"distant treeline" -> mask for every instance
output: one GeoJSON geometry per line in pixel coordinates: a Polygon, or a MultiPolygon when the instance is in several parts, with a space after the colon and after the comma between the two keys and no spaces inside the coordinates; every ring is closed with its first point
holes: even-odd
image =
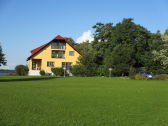
{"type": "Polygon", "coordinates": [[[0,69],[0,73],[16,73],[16,71],[14,70],[2,69],[0,69]]]}

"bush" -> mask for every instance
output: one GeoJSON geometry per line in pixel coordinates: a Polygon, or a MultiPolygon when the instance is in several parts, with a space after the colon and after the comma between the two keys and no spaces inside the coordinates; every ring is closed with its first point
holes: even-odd
{"type": "Polygon", "coordinates": [[[41,76],[44,76],[45,75],[45,71],[43,70],[41,70],[40,73],[41,76]]]}
{"type": "Polygon", "coordinates": [[[140,74],[136,74],[132,76],[131,75],[131,79],[140,80],[146,80],[147,79],[144,75],[140,74]]]}
{"type": "Polygon", "coordinates": [[[24,65],[18,65],[15,67],[16,73],[17,75],[22,76],[28,75],[28,71],[29,71],[28,67],[24,65]]]}
{"type": "Polygon", "coordinates": [[[159,74],[161,75],[157,75],[152,79],[161,80],[168,80],[168,75],[166,74],[159,74]]]}
{"type": "Polygon", "coordinates": [[[105,70],[104,66],[99,66],[97,69],[97,75],[100,76],[104,76],[105,74],[105,70]]]}
{"type": "Polygon", "coordinates": [[[115,76],[128,76],[129,74],[129,72],[130,66],[126,64],[121,64],[123,63],[115,65],[114,70],[113,68],[112,74],[115,76]]]}
{"type": "Polygon", "coordinates": [[[75,76],[86,76],[86,70],[84,66],[82,65],[74,65],[70,70],[71,73],[75,76]]]}
{"type": "Polygon", "coordinates": [[[16,76],[16,73],[9,73],[9,76],[16,76]]]}
{"type": "Polygon", "coordinates": [[[134,67],[130,67],[129,70],[129,76],[132,76],[136,74],[136,69],[134,67]]]}
{"type": "Polygon", "coordinates": [[[64,72],[63,68],[51,68],[51,71],[55,74],[53,75],[59,76],[63,76],[64,72]]]}

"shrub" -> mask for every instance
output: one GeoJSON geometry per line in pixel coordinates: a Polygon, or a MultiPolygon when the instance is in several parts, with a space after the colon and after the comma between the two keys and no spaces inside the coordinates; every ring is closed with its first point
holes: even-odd
{"type": "Polygon", "coordinates": [[[144,75],[140,74],[136,74],[132,76],[131,75],[131,79],[140,80],[146,80],[147,79],[144,75]]]}
{"type": "Polygon", "coordinates": [[[157,75],[152,79],[161,80],[168,80],[168,75],[166,74],[159,74],[161,75],[157,75]]]}
{"type": "Polygon", "coordinates": [[[51,68],[51,71],[55,74],[53,75],[59,76],[63,76],[64,72],[63,68],[51,68]]]}
{"type": "Polygon", "coordinates": [[[75,76],[86,76],[86,70],[84,66],[82,65],[74,65],[70,70],[71,73],[75,76]]]}
{"type": "Polygon", "coordinates": [[[9,76],[16,76],[16,73],[9,73],[9,76]]]}
{"type": "Polygon", "coordinates": [[[114,76],[128,76],[129,75],[129,71],[130,67],[129,65],[120,63],[120,64],[115,65],[115,66],[112,72],[114,76]]]}
{"type": "Polygon", "coordinates": [[[40,73],[41,76],[44,76],[45,75],[45,71],[43,70],[41,70],[40,73]]]}
{"type": "Polygon", "coordinates": [[[104,76],[105,74],[105,70],[104,66],[99,66],[97,69],[97,75],[100,76],[104,76]]]}
{"type": "Polygon", "coordinates": [[[28,75],[28,71],[29,71],[28,67],[24,65],[18,65],[15,67],[16,73],[17,75],[22,76],[28,75]]]}
{"type": "Polygon", "coordinates": [[[129,76],[132,76],[136,74],[136,69],[134,67],[130,67],[129,70],[129,76]]]}

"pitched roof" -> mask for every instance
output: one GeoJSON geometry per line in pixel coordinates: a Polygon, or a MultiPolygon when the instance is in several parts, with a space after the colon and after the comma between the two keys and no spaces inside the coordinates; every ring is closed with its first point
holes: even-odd
{"type": "Polygon", "coordinates": [[[65,40],[65,38],[59,35],[57,36],[52,40],[65,40]]]}
{"type": "Polygon", "coordinates": [[[29,60],[31,58],[41,50],[51,43],[53,40],[65,40],[66,44],[67,43],[76,51],[81,55],[80,51],[73,46],[72,44],[67,41],[68,40],[63,37],[59,35],[54,38],[54,39],[47,43],[43,45],[32,50],[31,51],[32,55],[26,59],[29,60]]]}
{"type": "Polygon", "coordinates": [[[32,50],[31,51],[32,54],[34,54],[49,44],[47,43],[43,45],[32,50]]]}

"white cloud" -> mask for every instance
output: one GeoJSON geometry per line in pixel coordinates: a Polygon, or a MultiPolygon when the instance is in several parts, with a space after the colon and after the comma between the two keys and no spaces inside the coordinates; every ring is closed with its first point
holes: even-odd
{"type": "Polygon", "coordinates": [[[93,41],[92,33],[91,30],[87,30],[89,31],[83,32],[83,33],[79,38],[78,37],[76,42],[79,43],[85,42],[88,41],[90,42],[93,41]]]}

